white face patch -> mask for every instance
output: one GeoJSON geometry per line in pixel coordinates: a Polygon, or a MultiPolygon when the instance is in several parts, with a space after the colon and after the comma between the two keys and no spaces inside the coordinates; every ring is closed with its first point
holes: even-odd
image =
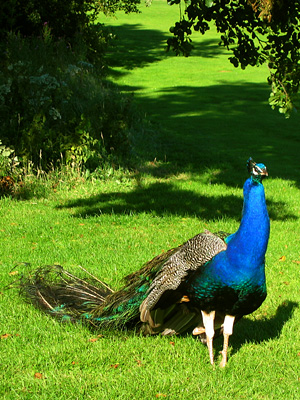
{"type": "Polygon", "coordinates": [[[258,176],[256,175],[260,175],[262,173],[262,169],[260,168],[256,165],[253,167],[252,174],[258,176]]]}

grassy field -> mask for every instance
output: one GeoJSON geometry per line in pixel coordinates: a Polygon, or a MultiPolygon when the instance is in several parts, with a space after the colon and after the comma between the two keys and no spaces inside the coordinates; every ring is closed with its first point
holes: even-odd
{"type": "MultiPolygon", "coordinates": [[[[213,29],[206,37],[194,36],[195,52],[190,58],[176,57],[164,51],[169,26],[178,18],[178,9],[158,0],[154,0],[151,8],[143,8],[140,15],[119,15],[106,21],[118,38],[115,49],[109,56],[112,64],[111,79],[134,96],[137,104],[157,128],[152,138],[139,138],[138,146],[147,145],[142,152],[144,163],[139,172],[123,174],[118,172],[99,180],[75,178],[69,182],[61,181],[48,197],[19,201],[9,198],[0,199],[1,282],[0,299],[0,393],[2,399],[71,399],[213,399],[299,399],[299,371],[300,351],[299,316],[300,216],[299,117],[296,113],[289,121],[268,107],[267,101],[269,93],[264,69],[237,70],[228,63],[226,52],[217,46],[218,39],[213,29]],[[83,326],[61,325],[23,302],[14,290],[7,291],[2,288],[16,279],[26,267],[21,263],[28,262],[33,266],[58,263],[74,272],[80,264],[115,288],[121,286],[121,277],[133,271],[157,254],[181,243],[204,229],[232,231],[238,229],[242,206],[242,185],[247,176],[245,165],[249,156],[268,165],[270,178],[264,183],[271,222],[271,235],[266,260],[268,296],[260,309],[237,324],[230,342],[228,366],[223,370],[209,364],[207,349],[191,337],[145,338],[130,332],[92,332],[83,326]]],[[[222,339],[215,340],[216,358],[222,346],[222,339]]]]}

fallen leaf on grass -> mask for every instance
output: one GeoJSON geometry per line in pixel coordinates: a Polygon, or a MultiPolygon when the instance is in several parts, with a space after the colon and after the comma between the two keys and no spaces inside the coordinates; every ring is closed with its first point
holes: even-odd
{"type": "Polygon", "coordinates": [[[282,262],[286,260],[286,256],[283,255],[283,256],[279,258],[280,259],[278,260],[282,262]]]}
{"type": "Polygon", "coordinates": [[[44,377],[42,373],[37,372],[34,374],[34,378],[39,379],[43,379],[44,377]]]}
{"type": "Polygon", "coordinates": [[[18,274],[18,271],[12,271],[8,273],[10,274],[8,275],[13,276],[18,274]]]}
{"type": "Polygon", "coordinates": [[[167,395],[162,393],[157,393],[159,394],[156,394],[155,398],[156,396],[156,398],[163,397],[167,397],[167,395]]]}
{"type": "Polygon", "coordinates": [[[143,366],[142,362],[140,361],[142,360],[135,360],[137,364],[139,367],[143,366]]]}
{"type": "Polygon", "coordinates": [[[87,341],[91,342],[95,342],[98,341],[99,338],[103,338],[105,336],[101,334],[99,334],[99,336],[98,334],[96,338],[91,338],[87,341]]]}
{"type": "Polygon", "coordinates": [[[117,364],[111,364],[110,367],[115,369],[119,367],[119,363],[115,363],[117,364]]]}
{"type": "Polygon", "coordinates": [[[7,338],[12,336],[13,335],[7,333],[2,335],[1,334],[0,339],[7,339],[7,338]]]}
{"type": "Polygon", "coordinates": [[[21,335],[17,333],[15,334],[9,334],[7,333],[5,334],[0,335],[0,339],[7,339],[7,338],[15,336],[18,337],[21,335]]]}
{"type": "Polygon", "coordinates": [[[300,261],[296,260],[292,260],[293,263],[300,264],[300,261]]]}
{"type": "Polygon", "coordinates": [[[170,341],[170,344],[173,346],[175,346],[175,342],[174,341],[170,341]]]}

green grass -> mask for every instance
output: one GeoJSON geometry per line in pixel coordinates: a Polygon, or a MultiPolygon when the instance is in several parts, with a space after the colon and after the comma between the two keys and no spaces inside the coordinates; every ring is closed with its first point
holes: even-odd
{"type": "MultiPolygon", "coordinates": [[[[102,337],[83,326],[61,325],[23,302],[14,290],[0,290],[0,394],[2,399],[156,399],[299,399],[299,232],[300,228],[299,187],[299,116],[286,120],[267,106],[268,88],[265,82],[265,71],[258,69],[239,71],[230,66],[224,52],[213,47],[217,40],[213,30],[206,38],[196,37],[196,54],[190,58],[178,58],[164,53],[164,41],[168,34],[168,28],[177,17],[177,10],[157,0],[140,15],[122,16],[108,21],[120,38],[112,55],[114,61],[113,78],[125,91],[134,92],[137,103],[158,127],[157,142],[142,152],[146,162],[140,172],[123,174],[117,172],[107,179],[74,180],[60,183],[47,198],[32,198],[21,202],[7,197],[0,199],[1,287],[15,280],[25,268],[20,262],[29,262],[34,266],[57,263],[74,272],[80,264],[115,288],[119,287],[122,276],[133,271],[157,254],[181,243],[204,229],[232,231],[238,228],[242,206],[242,185],[246,178],[245,163],[250,154],[255,160],[266,163],[271,177],[265,181],[266,196],[271,220],[271,236],[266,259],[268,296],[260,309],[237,324],[230,342],[228,366],[224,369],[210,367],[206,348],[191,337],[145,338],[131,332],[101,332],[102,337]]],[[[218,338],[215,342],[216,358],[223,342],[218,338]]]]}

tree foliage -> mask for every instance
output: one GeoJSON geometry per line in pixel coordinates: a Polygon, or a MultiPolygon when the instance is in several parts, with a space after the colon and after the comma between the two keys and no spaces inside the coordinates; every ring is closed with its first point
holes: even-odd
{"type": "Polygon", "coordinates": [[[107,1],[103,0],[7,0],[0,3],[0,38],[3,39],[8,32],[20,33],[21,35],[32,36],[37,36],[41,34],[43,29],[43,25],[47,23],[51,29],[53,37],[62,37],[70,39],[76,34],[85,30],[88,26],[94,22],[100,12],[108,13],[123,10],[126,12],[138,12],[137,5],[141,0],[111,0],[107,1]]]}
{"type": "Polygon", "coordinates": [[[7,35],[11,33],[18,34],[22,37],[43,37],[45,32],[45,25],[51,34],[51,39],[60,41],[63,38],[71,47],[78,43],[78,40],[84,43],[89,50],[87,54],[88,61],[99,64],[103,63],[103,55],[110,39],[110,35],[105,29],[102,24],[96,22],[100,12],[105,13],[113,13],[118,10],[122,10],[126,12],[138,12],[137,5],[141,0],[111,0],[107,1],[103,0],[7,0],[0,3],[0,45],[5,50],[7,35]]]}
{"type": "MultiPolygon", "coordinates": [[[[203,33],[210,29],[211,23],[214,23],[220,36],[220,44],[233,53],[229,58],[230,62],[236,67],[259,66],[266,63],[269,70],[268,82],[271,86],[271,91],[269,102],[273,109],[279,107],[279,112],[289,116],[295,107],[295,102],[299,88],[300,74],[300,0],[185,0],[185,10],[180,19],[170,30],[174,36],[168,40],[168,45],[178,53],[189,54],[192,48],[190,36],[193,30],[203,33]]],[[[182,0],[171,0],[170,4],[179,4],[182,0]]]]}

